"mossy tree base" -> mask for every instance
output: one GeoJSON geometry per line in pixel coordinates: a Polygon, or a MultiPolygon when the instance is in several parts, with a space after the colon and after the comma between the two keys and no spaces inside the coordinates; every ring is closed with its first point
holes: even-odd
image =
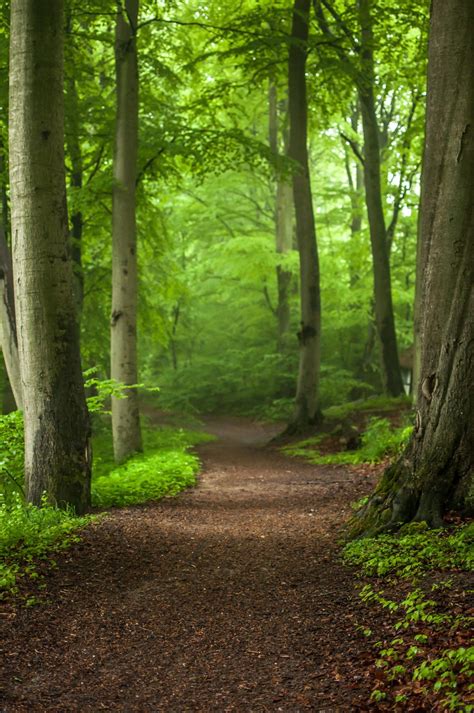
{"type": "Polygon", "coordinates": [[[394,463],[386,469],[379,484],[367,502],[356,514],[349,523],[349,539],[398,531],[404,524],[412,522],[425,522],[429,527],[436,528],[442,527],[444,523],[443,517],[450,510],[462,511],[467,516],[474,514],[474,504],[471,497],[473,481],[472,467],[460,468],[459,459],[455,458],[444,468],[436,468],[434,463],[416,467],[416,458],[418,447],[415,436],[403,455],[394,463]],[[437,470],[439,478],[433,478],[437,470]],[[433,486],[437,479],[438,487],[433,486]]]}

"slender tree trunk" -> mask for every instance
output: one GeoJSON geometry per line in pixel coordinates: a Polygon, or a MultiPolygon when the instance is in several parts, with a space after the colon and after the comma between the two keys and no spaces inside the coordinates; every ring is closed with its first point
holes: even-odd
{"type": "Polygon", "coordinates": [[[294,414],[289,426],[289,430],[299,430],[320,420],[319,393],[321,318],[320,287],[319,266],[308,161],[307,130],[306,62],[309,27],[310,0],[294,0],[291,40],[289,51],[289,103],[290,125],[289,156],[299,166],[293,175],[293,196],[295,208],[297,241],[298,245],[300,265],[301,317],[301,328],[298,334],[300,349],[300,359],[295,408],[294,414]]]}
{"type": "Polygon", "coordinates": [[[414,339],[413,352],[412,385],[412,395],[414,404],[416,405],[418,396],[421,368],[421,348],[422,342],[421,333],[423,318],[421,306],[422,287],[423,277],[422,263],[423,253],[421,237],[421,204],[418,213],[418,230],[416,260],[415,297],[413,311],[413,341],[414,339]]]}
{"type": "Polygon", "coordinates": [[[378,125],[375,107],[374,92],[375,80],[374,71],[372,23],[370,9],[372,0],[359,0],[359,9],[361,29],[361,75],[358,82],[358,90],[364,137],[364,177],[367,209],[373,260],[375,311],[377,330],[380,344],[383,381],[386,391],[393,396],[403,393],[403,385],[398,358],[397,342],[391,290],[391,277],[387,234],[383,209],[381,182],[381,166],[378,125]]]}
{"type": "Polygon", "coordinates": [[[3,357],[3,356],[0,350],[0,404],[1,402],[0,413],[7,414],[17,409],[17,407],[13,392],[11,388],[3,357]]]}
{"type": "Polygon", "coordinates": [[[2,351],[6,371],[11,388],[13,392],[17,408],[21,410],[23,406],[22,389],[17,338],[13,289],[13,278],[11,257],[2,224],[0,227],[0,346],[2,351]]]}
{"type": "Polygon", "coordinates": [[[9,217],[7,191],[7,184],[5,160],[5,150],[2,142],[0,142],[1,207],[0,230],[0,348],[2,352],[8,384],[5,393],[8,399],[9,391],[13,393],[14,400],[18,409],[23,409],[22,390],[17,338],[14,299],[13,274],[11,254],[7,241],[9,225],[9,217]]]}
{"type": "Polygon", "coordinates": [[[414,437],[400,460],[388,469],[356,528],[371,532],[383,526],[393,528],[413,519],[425,521],[434,526],[441,526],[443,513],[452,508],[461,508],[473,513],[474,433],[473,367],[474,361],[474,37],[474,4],[459,0],[433,0],[429,44],[426,136],[421,200],[420,243],[421,370],[414,437]]]}
{"type": "MultiPolygon", "coordinates": [[[[117,96],[114,165],[113,211],[113,252],[111,342],[111,374],[113,378],[127,385],[137,384],[137,337],[136,333],[137,307],[136,179],[137,175],[138,123],[138,72],[136,42],[136,34],[138,11],[138,0],[125,0],[124,11],[120,6],[117,15],[115,45],[117,96]]],[[[142,449],[137,390],[132,388],[127,390],[125,399],[112,398],[112,417],[114,452],[117,462],[142,449]]]]}
{"type": "MultiPolygon", "coordinates": [[[[66,144],[68,156],[71,164],[70,184],[72,189],[79,191],[83,184],[83,169],[82,152],[80,138],[80,110],[78,92],[74,75],[67,77],[66,84],[66,115],[65,119],[66,129],[66,144]]],[[[73,263],[74,277],[74,288],[79,320],[82,313],[84,296],[84,283],[82,259],[83,216],[81,210],[77,209],[71,213],[71,255],[73,263]]],[[[67,29],[67,36],[72,32],[72,19],[68,16],[67,29]]]]}
{"type": "Polygon", "coordinates": [[[71,505],[79,512],[86,510],[90,501],[90,468],[89,423],[80,364],[79,341],[72,284],[73,278],[69,257],[64,158],[63,55],[64,9],[63,0],[12,0],[11,7],[10,81],[10,172],[13,255],[15,275],[15,298],[20,364],[22,377],[25,427],[25,474],[29,501],[40,505],[44,492],[59,506],[71,505]]]}
{"type": "MultiPolygon", "coordinates": [[[[290,180],[278,175],[276,183],[275,206],[275,230],[276,250],[278,254],[284,255],[292,249],[293,207],[292,196],[292,185],[290,180]]],[[[290,308],[291,272],[284,269],[283,265],[278,265],[276,269],[278,300],[276,311],[277,321],[277,349],[280,353],[284,349],[285,339],[290,329],[290,308]]],[[[279,155],[278,103],[277,88],[272,80],[269,89],[269,141],[270,147],[275,156],[279,155]]],[[[287,141],[284,141],[286,154],[287,151],[287,141]]]]}
{"type": "MultiPolygon", "coordinates": [[[[346,140],[343,140],[343,145],[345,157],[345,166],[349,189],[349,193],[351,208],[351,220],[350,224],[351,246],[350,251],[351,257],[360,253],[360,232],[362,228],[362,217],[363,195],[363,169],[360,161],[357,157],[353,168],[351,159],[355,156],[353,152],[348,146],[346,140]]],[[[349,274],[351,287],[355,286],[360,278],[357,267],[351,261],[349,265],[350,275],[349,274]]],[[[350,117],[351,128],[356,133],[359,128],[359,112],[356,105],[350,117]]],[[[354,142],[354,150],[360,155],[360,148],[358,144],[354,142]]]]}

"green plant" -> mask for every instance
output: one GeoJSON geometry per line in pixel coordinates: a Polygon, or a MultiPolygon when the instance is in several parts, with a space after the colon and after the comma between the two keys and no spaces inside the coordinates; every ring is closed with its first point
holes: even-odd
{"type": "MultiPolygon", "coordinates": [[[[406,703],[415,690],[444,709],[452,711],[473,711],[473,706],[469,702],[469,682],[473,676],[474,648],[460,645],[456,648],[446,648],[446,637],[455,637],[458,642],[471,641],[472,621],[469,612],[446,605],[446,594],[452,595],[455,585],[454,573],[445,577],[444,572],[457,572],[473,569],[474,523],[446,530],[429,530],[424,523],[416,523],[402,529],[398,535],[383,535],[349,543],[344,548],[343,555],[346,562],[359,567],[361,574],[377,579],[375,584],[368,582],[361,588],[360,597],[363,602],[380,607],[391,617],[395,637],[373,644],[377,651],[376,666],[380,671],[372,695],[372,701],[388,700],[391,694],[393,703],[406,703]],[[406,585],[400,588],[400,582],[409,578],[423,581],[425,577],[436,578],[435,582],[429,580],[429,586],[417,586],[406,591],[406,585]],[[393,594],[389,599],[380,585],[380,578],[386,578],[393,594]]],[[[464,591],[460,601],[465,601],[464,591]]]]}
{"type": "Polygon", "coordinates": [[[24,442],[23,419],[21,412],[16,411],[6,415],[0,416],[0,506],[8,503],[18,495],[23,495],[23,472],[24,442]]]}
{"type": "Polygon", "coordinates": [[[284,447],[283,450],[287,455],[302,457],[314,464],[346,464],[375,463],[379,462],[388,456],[392,456],[401,451],[407,443],[412,433],[412,426],[394,428],[387,419],[377,418],[372,418],[361,438],[361,447],[353,451],[345,451],[323,455],[316,449],[324,437],[320,435],[284,447]]]}
{"type": "Polygon", "coordinates": [[[350,542],[345,547],[343,553],[347,563],[359,566],[363,573],[370,576],[384,576],[388,575],[410,577],[435,568],[446,570],[457,568],[468,570],[474,568],[474,522],[454,530],[428,530],[421,524],[416,524],[404,529],[399,535],[383,535],[373,538],[367,538],[350,542]]]}
{"type": "Polygon", "coordinates": [[[0,591],[16,591],[19,578],[26,575],[33,579],[37,578],[36,561],[50,555],[54,551],[65,548],[78,539],[76,531],[91,521],[90,517],[78,517],[72,512],[55,508],[44,501],[41,508],[25,503],[20,495],[16,494],[11,497],[9,504],[0,505],[0,591]]]}

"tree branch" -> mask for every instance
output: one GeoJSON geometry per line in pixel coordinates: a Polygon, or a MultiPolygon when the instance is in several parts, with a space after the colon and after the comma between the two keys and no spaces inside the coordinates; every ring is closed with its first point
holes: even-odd
{"type": "Polygon", "coordinates": [[[355,155],[362,165],[363,166],[365,165],[365,161],[355,141],[354,141],[342,132],[340,132],[340,134],[341,138],[349,144],[351,148],[355,155]]]}

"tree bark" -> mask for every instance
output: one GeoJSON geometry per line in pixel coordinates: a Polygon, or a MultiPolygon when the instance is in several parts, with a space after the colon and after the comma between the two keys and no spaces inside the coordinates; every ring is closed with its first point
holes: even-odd
{"type": "Polygon", "coordinates": [[[23,406],[16,326],[14,300],[13,273],[11,255],[7,240],[9,219],[6,170],[5,161],[5,149],[0,139],[0,176],[2,177],[1,194],[0,244],[0,348],[2,352],[8,384],[5,392],[8,404],[12,393],[17,408],[21,410],[23,406]]]}
{"type": "Polygon", "coordinates": [[[443,513],[452,508],[460,508],[472,513],[474,509],[473,478],[474,447],[472,437],[474,430],[473,370],[474,354],[474,79],[474,5],[463,0],[433,0],[429,44],[426,136],[421,198],[420,243],[420,262],[421,368],[415,432],[406,452],[385,474],[380,485],[356,524],[355,530],[372,532],[383,527],[394,528],[409,520],[425,521],[432,526],[441,526],[443,513]]]}
{"type": "MultiPolygon", "coordinates": [[[[126,0],[123,9],[119,6],[116,23],[115,48],[117,98],[114,163],[113,213],[112,217],[113,241],[111,344],[111,376],[116,380],[130,386],[137,383],[137,255],[136,226],[136,194],[138,131],[138,71],[136,41],[138,10],[138,0],[126,0]]],[[[126,399],[112,398],[112,422],[115,459],[119,462],[142,448],[139,414],[138,396],[136,388],[126,389],[126,399]]]]}
{"type": "Polygon", "coordinates": [[[381,162],[379,140],[379,130],[375,106],[374,92],[375,80],[373,50],[373,41],[371,11],[371,0],[359,0],[359,13],[361,29],[361,71],[358,81],[358,92],[364,139],[364,182],[373,261],[375,312],[378,337],[380,342],[382,374],[385,391],[394,396],[404,393],[399,363],[391,287],[391,276],[387,233],[383,208],[381,181],[381,162]]]}
{"type": "Polygon", "coordinates": [[[79,352],[79,339],[72,285],[73,275],[69,257],[64,158],[63,53],[64,9],[62,0],[13,0],[11,4],[10,77],[10,159],[11,213],[17,330],[24,405],[25,435],[25,472],[28,500],[40,506],[45,491],[49,500],[61,507],[72,506],[79,512],[85,511],[90,504],[90,473],[89,420],[85,399],[79,352]]]}
{"type": "MultiPolygon", "coordinates": [[[[80,139],[80,107],[76,81],[74,74],[66,77],[66,101],[65,134],[67,153],[71,164],[70,185],[73,189],[80,191],[83,184],[83,168],[82,151],[80,139]]],[[[79,319],[82,313],[84,297],[84,281],[82,261],[83,216],[81,210],[77,209],[71,214],[70,245],[74,276],[74,289],[79,319]]],[[[70,12],[67,17],[66,28],[66,35],[68,41],[72,33],[72,17],[70,12]]]]}
{"type": "Polygon", "coordinates": [[[22,386],[21,381],[14,303],[12,262],[3,227],[0,224],[0,345],[8,378],[15,400],[18,409],[23,410],[22,386]]]}
{"type": "MultiPolygon", "coordinates": [[[[292,185],[290,180],[283,176],[277,174],[275,200],[275,241],[277,254],[284,255],[290,251],[292,247],[293,214],[292,185]]],[[[286,339],[289,332],[291,315],[290,308],[291,272],[285,269],[282,265],[278,265],[276,269],[278,301],[276,309],[277,325],[277,351],[282,352],[284,348],[286,339]]],[[[276,84],[271,80],[269,90],[269,146],[276,157],[280,154],[279,141],[279,126],[278,97],[276,84]]],[[[287,153],[287,141],[283,141],[285,153],[287,153]]]]}
{"type": "Polygon", "coordinates": [[[307,134],[306,60],[309,28],[310,0],[295,0],[293,11],[291,42],[289,50],[289,107],[290,123],[289,156],[298,166],[293,174],[293,197],[295,209],[297,242],[299,252],[301,304],[301,328],[298,334],[300,349],[300,358],[295,410],[289,425],[289,430],[301,430],[310,424],[320,421],[319,392],[321,317],[320,284],[319,265],[308,161],[307,134]]]}

